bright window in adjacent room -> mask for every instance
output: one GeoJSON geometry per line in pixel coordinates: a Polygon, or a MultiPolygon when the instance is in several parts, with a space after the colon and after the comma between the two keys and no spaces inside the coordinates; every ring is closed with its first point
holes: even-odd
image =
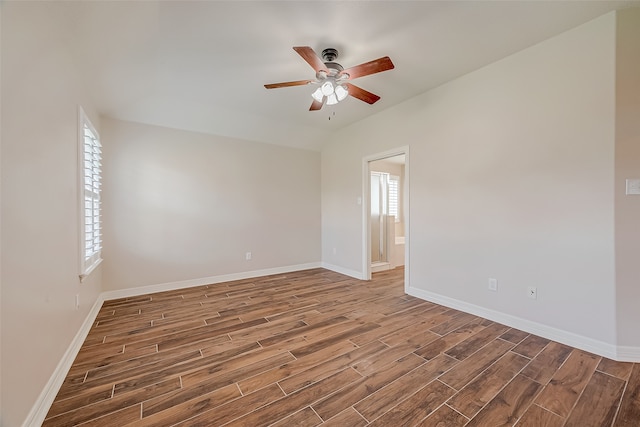
{"type": "Polygon", "coordinates": [[[395,217],[395,222],[399,222],[399,176],[389,175],[388,178],[388,214],[395,217]]]}
{"type": "Polygon", "coordinates": [[[78,119],[80,124],[79,131],[80,184],[81,227],[80,234],[81,238],[80,244],[81,252],[80,261],[81,267],[80,276],[81,280],[88,276],[102,260],[101,256],[102,244],[101,213],[101,187],[102,173],[101,169],[102,153],[100,140],[97,132],[81,108],[78,119]]]}

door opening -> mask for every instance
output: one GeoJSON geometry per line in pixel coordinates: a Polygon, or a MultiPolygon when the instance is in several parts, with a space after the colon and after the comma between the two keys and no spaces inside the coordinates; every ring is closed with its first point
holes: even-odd
{"type": "Polygon", "coordinates": [[[392,152],[384,153],[366,158],[363,165],[364,190],[363,195],[367,202],[364,207],[364,229],[365,239],[363,259],[364,275],[367,280],[371,280],[371,273],[397,268],[404,266],[405,274],[405,290],[408,286],[409,259],[408,254],[409,207],[408,176],[408,148],[402,148],[392,152]]]}

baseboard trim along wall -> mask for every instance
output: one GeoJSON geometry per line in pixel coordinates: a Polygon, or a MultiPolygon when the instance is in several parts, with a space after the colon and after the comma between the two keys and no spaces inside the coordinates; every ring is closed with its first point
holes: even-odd
{"type": "Polygon", "coordinates": [[[74,338],[36,401],[22,426],[25,427],[36,427],[41,426],[56,396],[66,377],[95,320],[104,301],[101,294],[99,295],[74,338]]]}
{"type": "Polygon", "coordinates": [[[231,281],[247,279],[277,274],[281,274],[322,267],[320,262],[315,262],[311,263],[301,264],[257,270],[213,276],[182,281],[171,282],[160,284],[103,292],[104,300],[108,300],[131,297],[153,293],[168,291],[231,281]]]}
{"type": "Polygon", "coordinates": [[[407,293],[418,298],[478,316],[545,338],[605,357],[616,361],[640,363],[640,348],[630,347],[621,347],[541,324],[514,316],[496,311],[420,289],[409,287],[407,293]]]}
{"type": "Polygon", "coordinates": [[[359,280],[366,280],[363,272],[358,271],[349,269],[331,264],[322,262],[321,267],[332,271],[352,277],[359,280]]]}

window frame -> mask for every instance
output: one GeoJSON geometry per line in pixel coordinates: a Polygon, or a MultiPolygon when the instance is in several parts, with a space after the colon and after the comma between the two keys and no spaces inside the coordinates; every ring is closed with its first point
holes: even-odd
{"type": "MultiPolygon", "coordinates": [[[[93,272],[102,261],[103,236],[101,224],[102,224],[101,190],[102,172],[100,168],[102,159],[100,138],[99,134],[86,114],[80,105],[78,111],[78,198],[79,216],[78,220],[79,228],[79,277],[81,282],[93,272]],[[87,213],[86,197],[87,195],[86,182],[87,172],[85,160],[85,127],[92,135],[92,140],[97,143],[98,151],[97,176],[97,180],[92,179],[90,183],[91,188],[97,188],[97,191],[92,192],[91,201],[91,225],[94,231],[98,233],[98,243],[93,245],[93,252],[87,257],[87,213]],[[97,216],[97,228],[94,220],[97,216]],[[97,208],[97,215],[93,210],[97,208]],[[96,180],[98,185],[95,186],[96,180]]],[[[91,177],[95,176],[95,169],[91,168],[91,177]]]]}

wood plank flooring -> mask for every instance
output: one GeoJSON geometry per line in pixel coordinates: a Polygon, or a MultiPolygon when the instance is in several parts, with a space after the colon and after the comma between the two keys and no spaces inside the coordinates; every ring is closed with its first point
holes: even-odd
{"type": "Polygon", "coordinates": [[[640,427],[640,364],[616,362],[459,311],[437,305],[403,294],[403,269],[377,273],[371,282],[362,282],[321,268],[300,272],[211,285],[105,302],[48,414],[43,426],[367,426],[393,426],[492,427],[496,426],[547,427],[640,427]]]}

